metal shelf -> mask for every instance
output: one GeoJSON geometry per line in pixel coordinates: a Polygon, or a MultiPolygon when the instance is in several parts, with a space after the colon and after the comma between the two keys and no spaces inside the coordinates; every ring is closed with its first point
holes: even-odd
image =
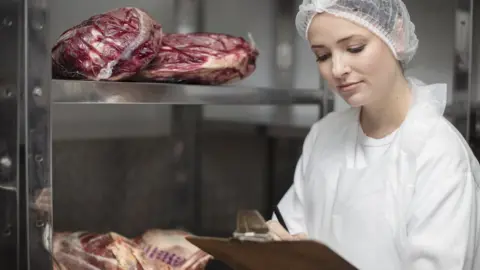
{"type": "Polygon", "coordinates": [[[69,80],[58,80],[54,79],[51,84],[52,90],[51,95],[54,103],[78,103],[97,104],[101,103],[112,104],[189,104],[206,105],[210,104],[227,105],[265,105],[320,104],[322,101],[323,92],[319,90],[257,88],[242,86],[206,86],[156,83],[114,82],[81,81],[69,80]]]}

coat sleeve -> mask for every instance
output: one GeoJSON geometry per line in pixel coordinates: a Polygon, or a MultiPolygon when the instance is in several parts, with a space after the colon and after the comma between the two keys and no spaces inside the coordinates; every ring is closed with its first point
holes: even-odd
{"type": "Polygon", "coordinates": [[[426,161],[417,173],[417,182],[415,188],[415,193],[408,212],[407,237],[403,252],[405,257],[403,261],[404,265],[401,269],[424,270],[454,270],[471,269],[471,259],[473,255],[473,240],[475,236],[475,221],[477,217],[475,204],[476,186],[469,160],[464,153],[444,153],[436,158],[426,161]]]}
{"type": "MultiPolygon", "coordinates": [[[[307,233],[305,218],[305,202],[304,193],[305,171],[313,148],[316,140],[319,121],[311,129],[304,141],[302,153],[297,163],[295,170],[293,183],[287,191],[279,203],[278,207],[287,226],[290,234],[307,233]]],[[[278,220],[274,213],[272,220],[278,220]]]]}

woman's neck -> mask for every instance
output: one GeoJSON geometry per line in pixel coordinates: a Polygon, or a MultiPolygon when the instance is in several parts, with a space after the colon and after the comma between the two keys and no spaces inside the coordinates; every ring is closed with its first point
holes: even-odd
{"type": "Polygon", "coordinates": [[[394,85],[388,95],[377,101],[372,104],[361,107],[360,121],[363,131],[368,137],[375,138],[382,138],[390,134],[400,127],[404,120],[408,112],[411,101],[411,92],[409,88],[409,85],[406,79],[402,77],[394,85]]]}

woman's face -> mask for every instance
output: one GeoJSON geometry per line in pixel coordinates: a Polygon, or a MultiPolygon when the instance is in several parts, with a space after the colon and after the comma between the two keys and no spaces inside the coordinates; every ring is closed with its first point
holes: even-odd
{"type": "Polygon", "coordinates": [[[354,107],[366,105],[381,100],[387,96],[398,77],[403,75],[398,63],[390,49],[383,41],[370,31],[349,21],[326,13],[322,13],[314,17],[308,31],[308,39],[312,49],[316,56],[319,70],[321,75],[328,83],[330,88],[335,90],[347,103],[354,107]]]}

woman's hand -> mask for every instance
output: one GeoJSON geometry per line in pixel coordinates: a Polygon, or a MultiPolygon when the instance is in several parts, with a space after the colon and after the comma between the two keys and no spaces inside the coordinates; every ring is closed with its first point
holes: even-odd
{"type": "Polygon", "coordinates": [[[271,220],[266,223],[269,229],[269,233],[271,237],[272,237],[274,241],[290,241],[301,240],[305,240],[308,238],[306,234],[302,233],[293,235],[289,234],[278,221],[271,220]]]}

